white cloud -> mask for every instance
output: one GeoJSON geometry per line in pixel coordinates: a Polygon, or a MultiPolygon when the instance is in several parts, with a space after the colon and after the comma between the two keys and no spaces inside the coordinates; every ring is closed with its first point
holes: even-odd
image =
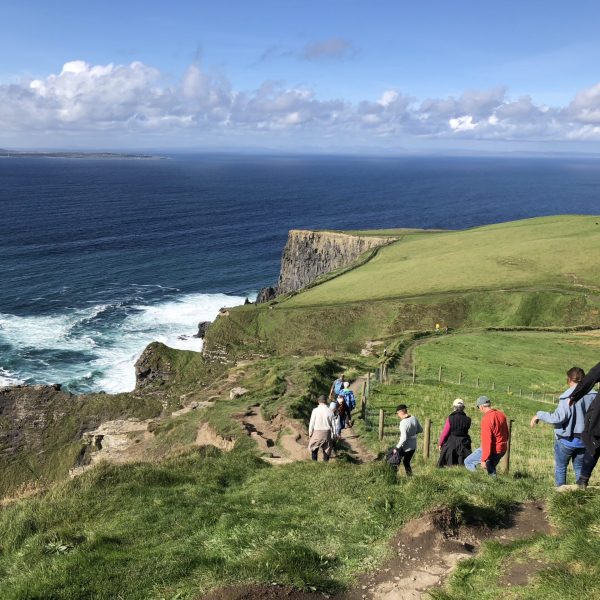
{"type": "Polygon", "coordinates": [[[127,136],[134,142],[146,135],[175,141],[181,136],[200,141],[206,133],[243,140],[250,132],[259,136],[287,134],[288,141],[301,134],[304,140],[339,139],[382,140],[389,144],[416,138],[494,140],[600,140],[600,83],[578,92],[570,104],[563,107],[551,107],[536,103],[529,95],[511,99],[505,87],[482,90],[468,90],[458,96],[420,100],[395,89],[385,89],[377,99],[351,103],[342,99],[320,99],[308,88],[267,81],[252,91],[235,90],[230,81],[222,75],[208,72],[196,64],[190,65],[178,82],[168,81],[159,70],[139,62],[123,65],[91,65],[79,59],[65,64],[57,75],[0,86],[0,145],[11,133],[23,140],[35,134],[58,137],[62,134],[85,137],[92,134],[127,136]]]}

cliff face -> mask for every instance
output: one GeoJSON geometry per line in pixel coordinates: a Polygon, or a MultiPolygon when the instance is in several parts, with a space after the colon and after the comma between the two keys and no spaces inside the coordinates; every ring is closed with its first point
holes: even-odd
{"type": "Polygon", "coordinates": [[[278,294],[289,293],[300,289],[311,283],[318,277],[341,267],[349,266],[362,254],[366,251],[388,243],[393,239],[388,237],[366,237],[334,232],[320,232],[300,230],[290,230],[288,240],[283,252],[280,274],[277,289],[278,294]]]}

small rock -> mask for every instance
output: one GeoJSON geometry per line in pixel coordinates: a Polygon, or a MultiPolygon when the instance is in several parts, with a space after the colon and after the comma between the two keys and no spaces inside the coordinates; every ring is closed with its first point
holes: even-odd
{"type": "Polygon", "coordinates": [[[238,397],[242,396],[248,392],[249,391],[245,388],[241,387],[236,387],[230,390],[230,399],[232,400],[238,397]]]}

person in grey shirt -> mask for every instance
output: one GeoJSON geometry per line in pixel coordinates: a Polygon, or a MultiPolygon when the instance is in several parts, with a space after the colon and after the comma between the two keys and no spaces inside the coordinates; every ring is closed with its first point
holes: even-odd
{"type": "Polygon", "coordinates": [[[417,435],[423,432],[423,429],[417,418],[408,413],[408,407],[404,404],[399,404],[396,409],[396,413],[400,420],[399,429],[400,433],[400,437],[395,449],[400,455],[401,460],[408,477],[412,475],[411,461],[417,447],[417,435]]]}

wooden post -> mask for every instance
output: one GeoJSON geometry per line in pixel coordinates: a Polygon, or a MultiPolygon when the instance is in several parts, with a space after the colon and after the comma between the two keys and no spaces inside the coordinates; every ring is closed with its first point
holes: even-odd
{"type": "Polygon", "coordinates": [[[370,394],[370,383],[371,373],[369,372],[367,373],[366,398],[368,398],[370,394]]]}
{"type": "Polygon", "coordinates": [[[511,442],[512,436],[512,425],[514,420],[510,419],[508,423],[508,436],[507,449],[505,454],[502,460],[503,464],[503,473],[509,473],[510,465],[511,442]]]}
{"type": "Polygon", "coordinates": [[[519,396],[522,397],[522,388],[520,388],[519,391],[519,396]]]}
{"type": "Polygon", "coordinates": [[[424,434],[423,445],[423,455],[425,460],[428,460],[430,455],[430,448],[431,426],[431,421],[428,417],[425,420],[424,434]]]}
{"type": "Polygon", "coordinates": [[[379,423],[378,436],[380,441],[383,440],[384,434],[384,410],[380,408],[379,413],[379,423]]]}
{"type": "Polygon", "coordinates": [[[492,390],[495,390],[495,382],[492,382],[492,390]]]}
{"type": "Polygon", "coordinates": [[[441,383],[442,377],[442,366],[439,367],[438,377],[438,381],[440,381],[441,383]]]}
{"type": "Polygon", "coordinates": [[[361,416],[364,421],[366,413],[367,399],[366,392],[367,382],[363,381],[362,393],[361,400],[361,416]]]}
{"type": "Polygon", "coordinates": [[[510,394],[511,392],[511,388],[509,384],[507,387],[507,394],[510,394]]]}
{"type": "Polygon", "coordinates": [[[461,385],[462,383],[462,371],[459,372],[458,380],[458,384],[461,385]]]}
{"type": "Polygon", "coordinates": [[[416,379],[416,368],[415,364],[413,364],[412,373],[412,384],[414,384],[416,379]]]}
{"type": "Polygon", "coordinates": [[[476,379],[476,387],[479,388],[480,384],[480,379],[478,376],[476,379]]]}

